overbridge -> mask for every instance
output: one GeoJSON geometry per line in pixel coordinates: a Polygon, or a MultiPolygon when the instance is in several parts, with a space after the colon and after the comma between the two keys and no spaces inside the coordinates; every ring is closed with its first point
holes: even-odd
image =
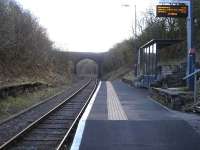
{"type": "Polygon", "coordinates": [[[104,53],[100,53],[88,52],[68,52],[69,54],[69,61],[70,59],[73,63],[74,67],[74,72],[76,75],[77,71],[76,73],[77,68],[77,64],[82,60],[86,59],[90,59],[94,61],[98,66],[98,77],[100,78],[102,74],[102,62],[104,53]]]}

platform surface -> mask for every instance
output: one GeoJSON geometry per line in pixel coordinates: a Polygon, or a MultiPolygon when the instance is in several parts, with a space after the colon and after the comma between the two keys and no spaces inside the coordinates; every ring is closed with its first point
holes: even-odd
{"type": "MultiPolygon", "coordinates": [[[[89,114],[85,123],[84,129],[80,139],[80,144],[78,148],[75,149],[86,150],[200,150],[200,136],[189,123],[181,118],[176,116],[173,112],[163,107],[150,98],[147,90],[130,87],[120,81],[113,82],[102,82],[101,86],[98,92],[89,114]]],[[[77,132],[81,132],[78,129],[77,132]]],[[[80,133],[75,133],[79,134],[80,137],[80,133]]]]}

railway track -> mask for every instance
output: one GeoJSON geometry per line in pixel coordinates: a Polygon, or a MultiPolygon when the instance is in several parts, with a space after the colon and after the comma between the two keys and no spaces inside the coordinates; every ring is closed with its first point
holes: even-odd
{"type": "Polygon", "coordinates": [[[69,148],[72,134],[72,132],[75,128],[79,120],[96,88],[97,84],[97,81],[91,80],[70,96],[58,105],[52,109],[44,115],[32,123],[27,127],[21,131],[21,132],[14,136],[2,145],[0,146],[0,150],[8,149],[23,150],[37,150],[46,149],[50,150],[50,149],[54,150],[67,149],[69,148]]]}
{"type": "Polygon", "coordinates": [[[89,80],[87,79],[85,80],[80,80],[69,87],[53,96],[46,99],[39,103],[28,108],[23,111],[12,116],[0,123],[0,145],[2,145],[11,138],[15,135],[17,134],[24,129],[29,125],[42,116],[59,104],[76,91],[81,87],[86,84],[89,80]]]}

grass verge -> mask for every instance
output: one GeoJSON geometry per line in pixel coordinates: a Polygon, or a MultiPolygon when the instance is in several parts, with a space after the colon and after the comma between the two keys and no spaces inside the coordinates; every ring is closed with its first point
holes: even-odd
{"type": "Polygon", "coordinates": [[[13,97],[14,96],[10,96],[4,99],[0,99],[0,121],[1,121],[17,113],[18,113],[23,110],[29,107],[30,107],[35,104],[45,100],[47,98],[54,95],[59,92],[67,88],[67,85],[65,85],[61,87],[50,87],[33,92],[32,93],[28,92],[25,93],[19,96],[13,97]]]}

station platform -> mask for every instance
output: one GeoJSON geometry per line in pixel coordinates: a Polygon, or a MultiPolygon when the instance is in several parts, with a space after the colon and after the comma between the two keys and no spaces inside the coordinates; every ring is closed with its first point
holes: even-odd
{"type": "Polygon", "coordinates": [[[79,123],[72,145],[71,150],[145,150],[200,150],[200,136],[189,123],[176,115],[171,111],[151,99],[147,90],[131,87],[120,81],[116,81],[114,82],[101,82],[98,87],[92,99],[79,123]]]}

